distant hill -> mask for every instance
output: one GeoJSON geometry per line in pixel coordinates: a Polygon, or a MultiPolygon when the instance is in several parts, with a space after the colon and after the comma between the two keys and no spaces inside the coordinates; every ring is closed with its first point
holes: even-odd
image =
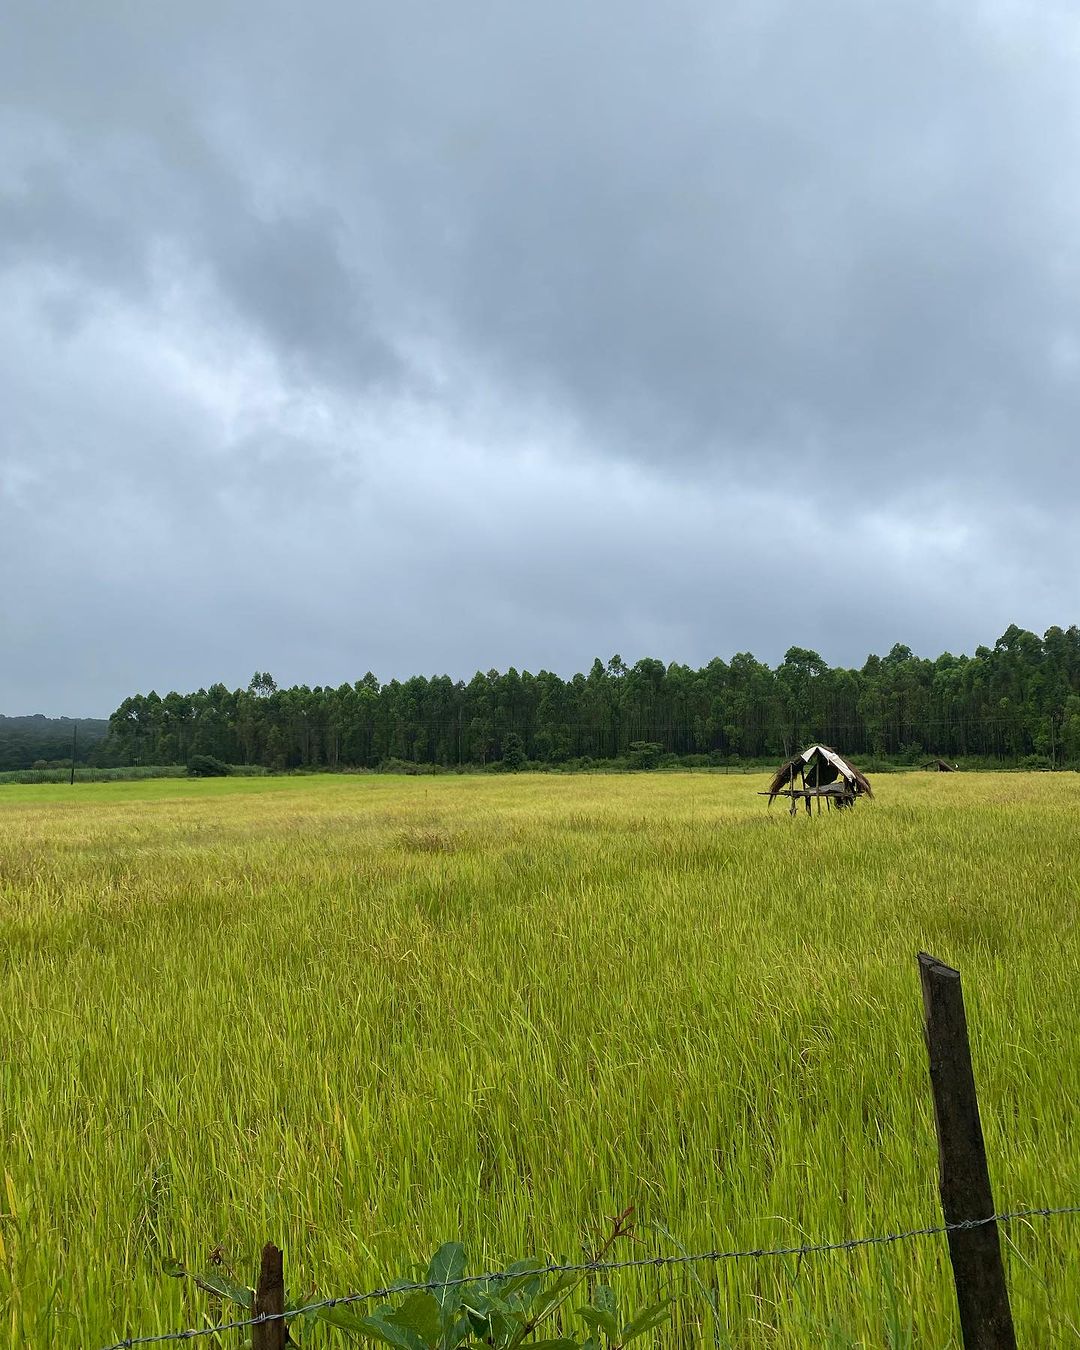
{"type": "Polygon", "coordinates": [[[108,732],[109,724],[107,719],[83,718],[50,718],[38,714],[10,717],[0,715],[0,771],[31,768],[38,763],[70,763],[73,737],[77,729],[77,763],[88,763],[108,732]]]}

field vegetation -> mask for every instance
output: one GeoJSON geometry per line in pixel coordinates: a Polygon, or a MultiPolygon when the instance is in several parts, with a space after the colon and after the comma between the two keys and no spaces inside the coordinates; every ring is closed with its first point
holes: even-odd
{"type": "MultiPolygon", "coordinates": [[[[765,775],[521,776],[230,778],[0,788],[0,1347],[93,1346],[196,1324],[216,1311],[206,1295],[162,1272],[174,1260],[196,1270],[217,1259],[246,1280],[264,1240],[282,1243],[291,1295],[346,1292],[406,1274],[446,1239],[463,1240],[475,1270],[531,1254],[579,1257],[632,1204],[638,1226],[617,1255],[689,1250],[777,1246],[936,1224],[936,1158],[914,954],[921,947],[962,968],[998,1208],[1076,1203],[1080,1197],[1080,1035],[1077,820],[1080,775],[892,775],[850,814],[794,820],[756,795],[765,775]]],[[[612,1281],[629,1306],[679,1294],[663,1344],[759,1347],[956,1345],[946,1245],[930,1238],[829,1256],[723,1263],[676,1273],[635,1272],[612,1281]]],[[[1079,1219],[1014,1222],[1005,1247],[1022,1343],[1059,1346],[1080,1337],[1079,1219]]],[[[328,1328],[296,1328],[301,1345],[346,1343],[328,1328]]]]}

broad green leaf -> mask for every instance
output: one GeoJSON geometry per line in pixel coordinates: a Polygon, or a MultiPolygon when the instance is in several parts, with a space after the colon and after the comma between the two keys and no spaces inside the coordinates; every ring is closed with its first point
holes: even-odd
{"type": "Polygon", "coordinates": [[[195,1277],[197,1285],[204,1290],[225,1298],[243,1308],[250,1310],[253,1305],[253,1291],[249,1288],[238,1285],[221,1270],[215,1269],[195,1277]]]}
{"type": "Polygon", "coordinates": [[[400,1350],[425,1350],[424,1344],[415,1332],[394,1325],[376,1316],[361,1316],[341,1308],[328,1308],[320,1311],[320,1319],[344,1330],[380,1343],[393,1346],[400,1350]]]}
{"type": "Polygon", "coordinates": [[[579,1342],[574,1338],[566,1337],[551,1338],[527,1342],[531,1350],[578,1350],[579,1342]]]}
{"type": "Polygon", "coordinates": [[[611,1344],[616,1344],[618,1340],[618,1322],[615,1314],[605,1309],[601,1309],[593,1305],[584,1305],[578,1308],[578,1313],[591,1329],[603,1331],[611,1344]]]}
{"type": "Polygon", "coordinates": [[[439,1344],[440,1350],[456,1350],[470,1339],[472,1332],[472,1326],[471,1319],[464,1313],[444,1329],[439,1344]]]}
{"type": "Polygon", "coordinates": [[[462,1306],[472,1312],[485,1315],[492,1310],[506,1310],[508,1306],[506,1301],[497,1290],[489,1287],[474,1286],[464,1286],[461,1301],[462,1306]]]}
{"type": "Polygon", "coordinates": [[[671,1317],[672,1299],[665,1299],[647,1307],[638,1313],[623,1329],[621,1341],[624,1346],[640,1336],[668,1322],[671,1317]]]}
{"type": "Polygon", "coordinates": [[[408,1328],[397,1326],[387,1320],[382,1314],[393,1310],[382,1308],[375,1314],[363,1315],[346,1308],[335,1307],[316,1310],[317,1318],[345,1331],[396,1347],[400,1350],[425,1350],[424,1343],[416,1333],[408,1328]]]}
{"type": "Polygon", "coordinates": [[[489,1320],[489,1330],[488,1337],[493,1345],[501,1350],[510,1345],[522,1325],[523,1317],[519,1314],[494,1313],[489,1320]]]}
{"type": "Polygon", "coordinates": [[[386,1285],[385,1290],[389,1293],[404,1291],[410,1292],[414,1290],[415,1286],[426,1282],[426,1269],[418,1264],[411,1268],[411,1273],[408,1277],[402,1276],[386,1285]]]}
{"type": "Polygon", "coordinates": [[[608,1284],[602,1284],[597,1287],[591,1304],[598,1309],[617,1316],[617,1300],[613,1289],[608,1284]]]}
{"type": "Polygon", "coordinates": [[[476,1323],[482,1323],[486,1326],[488,1321],[492,1315],[508,1311],[507,1305],[500,1299],[481,1289],[473,1287],[464,1289],[461,1300],[461,1309],[476,1323]]]}
{"type": "Polygon", "coordinates": [[[529,1309],[530,1320],[537,1323],[544,1319],[584,1277],[580,1272],[568,1272],[561,1275],[548,1289],[541,1289],[534,1298],[529,1309]]]}
{"type": "Polygon", "coordinates": [[[581,1272],[564,1272],[548,1289],[540,1289],[532,1299],[522,1306],[520,1310],[523,1314],[522,1325],[506,1344],[506,1350],[516,1350],[520,1346],[526,1344],[532,1346],[534,1342],[526,1340],[532,1329],[539,1325],[564,1303],[583,1278],[581,1272]]]}
{"type": "Polygon", "coordinates": [[[434,1345],[439,1339],[443,1324],[441,1309],[435,1297],[430,1292],[418,1291],[409,1295],[399,1307],[385,1316],[384,1320],[392,1325],[413,1331],[429,1346],[434,1345]]]}
{"type": "Polygon", "coordinates": [[[294,1324],[302,1324],[306,1326],[310,1326],[321,1319],[321,1313],[325,1310],[307,1307],[302,1312],[295,1308],[289,1310],[295,1313],[294,1324]]]}
{"type": "Polygon", "coordinates": [[[490,1305],[481,1310],[469,1302],[464,1302],[463,1307],[470,1321],[474,1333],[486,1343],[499,1347],[507,1346],[524,1321],[524,1312],[490,1305]]]}
{"type": "Polygon", "coordinates": [[[507,1300],[520,1291],[528,1291],[532,1297],[538,1288],[541,1277],[536,1274],[537,1268],[544,1265],[538,1258],[530,1258],[514,1263],[507,1268],[508,1278],[490,1281],[478,1286],[490,1296],[507,1300]],[[534,1284],[537,1288],[529,1290],[529,1286],[534,1284]]]}
{"type": "Polygon", "coordinates": [[[445,1319],[452,1315],[460,1304],[463,1291],[461,1285],[451,1285],[446,1288],[446,1282],[458,1280],[464,1275],[465,1265],[465,1249],[460,1242],[444,1243],[432,1258],[427,1275],[427,1282],[433,1285],[443,1285],[443,1288],[436,1288],[432,1291],[445,1319]]]}
{"type": "Polygon", "coordinates": [[[347,1308],[331,1307],[311,1310],[310,1319],[324,1321],[343,1330],[361,1334],[365,1334],[365,1324],[371,1320],[369,1317],[352,1311],[347,1308]]]}

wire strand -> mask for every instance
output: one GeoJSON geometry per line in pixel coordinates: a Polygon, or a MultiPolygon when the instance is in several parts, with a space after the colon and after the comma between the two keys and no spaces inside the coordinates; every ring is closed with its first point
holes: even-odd
{"type": "Polygon", "coordinates": [[[838,1241],[785,1247],[720,1250],[694,1254],[635,1258],[619,1261],[595,1261],[565,1264],[551,1263],[529,1270],[495,1271],[438,1281],[403,1283],[327,1298],[285,1310],[209,1326],[153,1335],[128,1337],[105,1346],[101,1350],[132,1350],[137,1346],[187,1341],[271,1322],[292,1319],[306,1314],[406,1293],[429,1292],[472,1284],[493,1283],[516,1278],[575,1273],[604,1273],[634,1269],[661,1269],[699,1263],[826,1254],[973,1229],[994,1223],[1005,1223],[1012,1220],[1080,1214],[1080,1204],[1068,1206],[1033,1208],[998,1213],[983,1218],[838,1241]]]}

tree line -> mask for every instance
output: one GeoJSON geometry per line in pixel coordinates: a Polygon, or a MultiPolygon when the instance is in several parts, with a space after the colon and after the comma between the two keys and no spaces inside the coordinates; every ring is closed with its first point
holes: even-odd
{"type": "Polygon", "coordinates": [[[69,765],[74,747],[77,764],[89,764],[94,762],[110,729],[107,719],[71,718],[50,718],[38,714],[29,716],[0,716],[0,771],[29,769],[35,767],[69,765]]]}
{"type": "Polygon", "coordinates": [[[1059,766],[1080,765],[1080,629],[1052,627],[1041,637],[1012,625],[994,644],[968,655],[921,658],[899,643],[884,657],[870,655],[860,669],[831,668],[816,651],[793,646],[775,669],[742,652],[727,661],[716,658],[700,669],[646,657],[629,666],[617,655],[567,679],[548,671],[479,672],[469,681],[419,676],[382,683],[370,672],[352,685],[280,688],[269,673],[258,672],[244,690],[217,684],[190,694],[140,694],[127,698],[111,716],[99,762],[181,765],[197,754],[271,769],[560,765],[572,767],[613,760],[648,767],[668,756],[690,763],[731,763],[775,759],[817,739],[852,754],[913,762],[926,756],[1059,766]]]}

